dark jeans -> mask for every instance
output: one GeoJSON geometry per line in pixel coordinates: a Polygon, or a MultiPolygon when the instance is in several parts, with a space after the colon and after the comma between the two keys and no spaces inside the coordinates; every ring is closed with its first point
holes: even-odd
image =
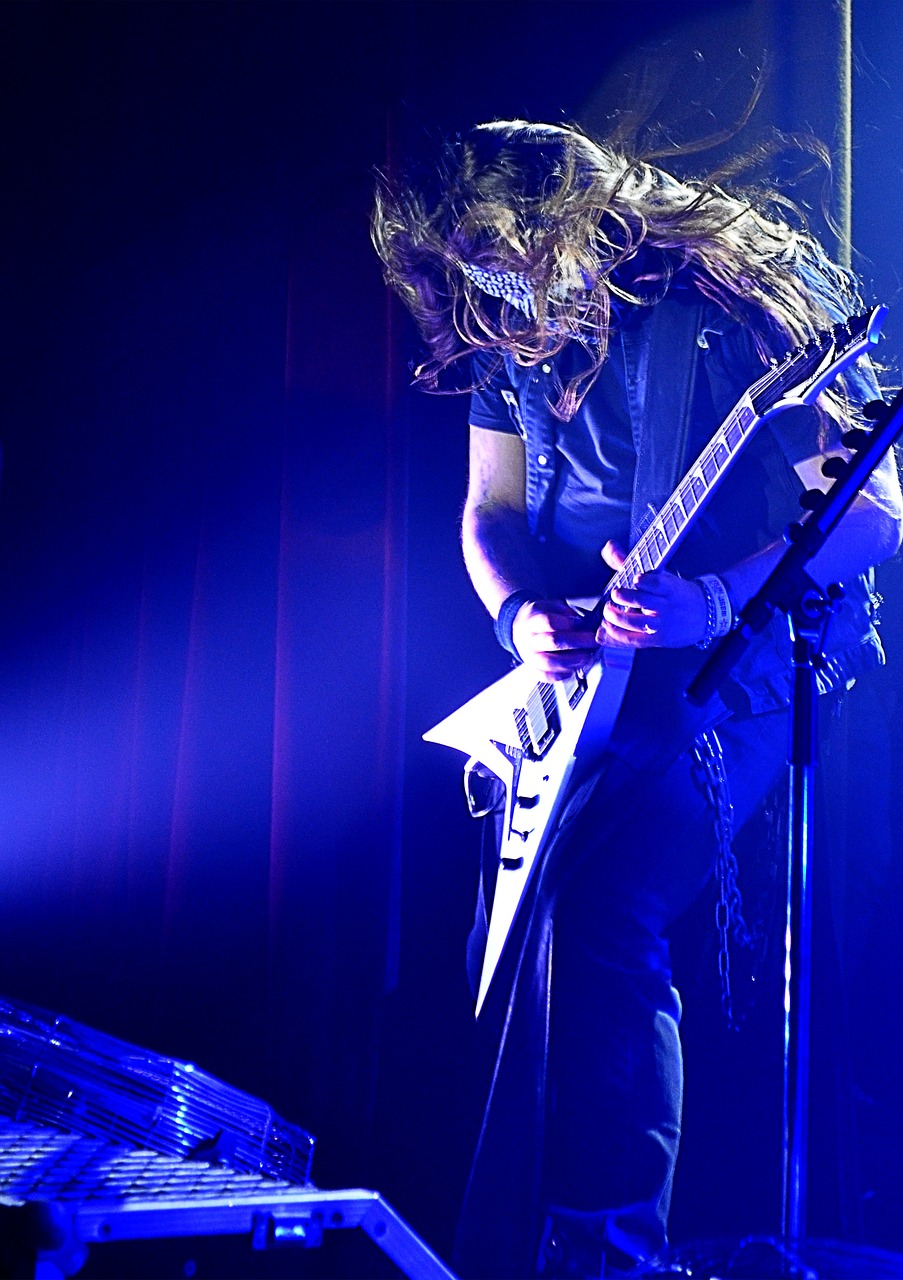
{"type": "MultiPolygon", "coordinates": [[[[544,1274],[601,1275],[663,1250],[681,1124],[682,1064],[679,1034],[680,1002],[672,981],[667,934],[670,925],[699,895],[712,873],[716,848],[713,812],[698,783],[689,753],[661,774],[633,774],[616,760],[581,817],[582,847],[574,869],[559,894],[554,915],[544,1187],[548,1217],[539,1266],[544,1274]],[[586,842],[587,817],[597,836],[586,842]]],[[[787,717],[781,712],[722,724],[718,729],[737,830],[779,779],[786,760],[787,717]]]]}

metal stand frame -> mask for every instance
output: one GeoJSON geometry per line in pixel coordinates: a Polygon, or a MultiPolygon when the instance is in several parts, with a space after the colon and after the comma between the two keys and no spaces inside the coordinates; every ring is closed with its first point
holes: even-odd
{"type": "Polygon", "coordinates": [[[0,1195],[6,1231],[14,1224],[20,1240],[18,1274],[73,1276],[83,1267],[87,1252],[106,1243],[231,1235],[247,1238],[256,1251],[287,1247],[318,1248],[326,1231],[360,1228],[409,1280],[456,1280],[452,1272],[378,1192],[362,1189],[330,1190],[276,1187],[272,1192],[197,1198],[153,1197],[73,1202],[65,1199],[37,1203],[0,1195]],[[39,1217],[30,1211],[41,1208],[39,1217]]]}
{"type": "Polygon", "coordinates": [[[810,1044],[812,903],[811,866],[815,824],[815,782],[818,759],[818,706],[817,671],[822,662],[827,625],[843,593],[834,587],[825,595],[810,589],[803,592],[787,615],[792,646],[793,673],[788,756],[788,823],[783,1070],[784,1074],[783,1113],[781,1233],[786,1245],[803,1240],[806,1233],[806,1213],[810,1044]]]}
{"type": "Polygon", "coordinates": [[[817,553],[903,430],[903,391],[888,406],[879,400],[865,407],[864,414],[875,423],[871,430],[855,429],[842,437],[853,453],[848,461],[834,456],[823,465],[823,473],[835,481],[826,492],[808,494],[809,517],[785,531],[788,548],[758,593],[742,608],[737,628],[721,640],[688,688],[686,697],[697,706],[705,704],[776,612],[786,614],[791,628],[793,672],[790,749],[787,917],[785,947],[784,1100],[781,1260],[798,1275],[798,1255],[805,1238],[808,1140],[808,1083],[810,1048],[811,962],[811,859],[814,828],[814,784],[817,755],[817,672],[827,624],[841,597],[841,589],[833,586],[824,594],[804,570],[808,562],[817,553]]]}

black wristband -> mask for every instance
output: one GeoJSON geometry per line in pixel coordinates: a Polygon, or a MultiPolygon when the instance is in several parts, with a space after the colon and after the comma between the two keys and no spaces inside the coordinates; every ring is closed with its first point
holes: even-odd
{"type": "Polygon", "coordinates": [[[503,601],[497,617],[494,622],[494,631],[499,644],[520,661],[520,656],[514,644],[512,631],[515,618],[521,607],[536,598],[534,593],[528,590],[521,589],[512,593],[503,601]]]}

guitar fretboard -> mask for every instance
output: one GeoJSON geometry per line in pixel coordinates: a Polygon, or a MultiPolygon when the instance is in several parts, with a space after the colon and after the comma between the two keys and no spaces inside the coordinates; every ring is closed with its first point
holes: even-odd
{"type": "Polygon", "coordinates": [[[737,453],[758,424],[759,419],[748,396],[739,402],[633,547],[621,569],[613,577],[609,588],[630,586],[638,574],[655,570],[663,566],[673,553],[697,515],[712,494],[737,453]]]}
{"type": "MultiPolygon", "coordinates": [[[[644,531],[628,555],[623,566],[613,576],[606,591],[631,586],[639,574],[653,571],[663,566],[673,553],[716,488],[737,454],[757,428],[766,409],[774,405],[787,390],[815,373],[830,347],[812,342],[779,365],[767,370],[747,391],[722,424],[671,495],[644,531]]],[[[845,332],[849,347],[853,345],[853,334],[837,325],[833,333],[845,332]]]]}

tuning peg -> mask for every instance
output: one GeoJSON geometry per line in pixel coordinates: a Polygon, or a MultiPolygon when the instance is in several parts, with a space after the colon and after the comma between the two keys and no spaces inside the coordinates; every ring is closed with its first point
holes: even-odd
{"type": "Polygon", "coordinates": [[[801,495],[799,499],[800,506],[805,510],[810,511],[816,510],[821,504],[824,498],[824,493],[819,490],[816,489],[812,490],[808,490],[801,495]]]}
{"type": "Polygon", "coordinates": [[[835,455],[826,459],[821,466],[821,470],[823,475],[829,478],[835,479],[839,478],[846,473],[849,464],[841,457],[835,455]]]}
{"type": "Polygon", "coordinates": [[[863,428],[853,428],[841,434],[841,440],[844,446],[852,450],[857,450],[862,448],[868,443],[871,438],[871,432],[863,428]]]}
{"type": "Polygon", "coordinates": [[[884,413],[888,407],[883,400],[877,399],[866,403],[862,408],[861,412],[868,420],[878,420],[884,413]]]}

